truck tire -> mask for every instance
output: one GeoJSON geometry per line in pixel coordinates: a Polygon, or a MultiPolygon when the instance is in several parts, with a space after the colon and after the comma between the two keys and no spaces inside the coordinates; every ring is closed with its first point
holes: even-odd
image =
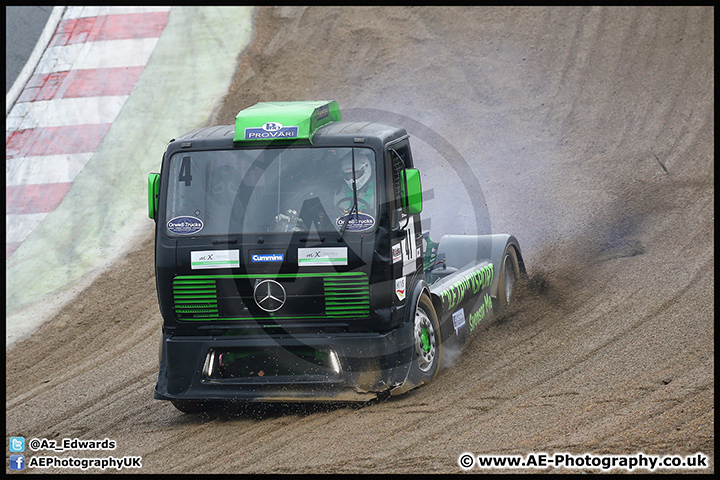
{"type": "Polygon", "coordinates": [[[511,303],[514,288],[516,282],[520,276],[520,269],[518,257],[516,250],[512,245],[508,245],[504,253],[499,274],[499,278],[497,298],[497,304],[501,310],[511,303]]]}
{"type": "Polygon", "coordinates": [[[443,352],[441,342],[439,321],[434,307],[430,298],[426,293],[422,293],[419,297],[413,322],[413,358],[410,373],[414,384],[418,386],[432,381],[440,371],[443,352]]]}

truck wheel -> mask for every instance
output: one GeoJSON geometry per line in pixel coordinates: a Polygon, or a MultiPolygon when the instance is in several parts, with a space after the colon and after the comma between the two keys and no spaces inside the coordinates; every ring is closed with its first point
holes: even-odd
{"type": "Polygon", "coordinates": [[[414,383],[418,385],[432,381],[439,373],[442,356],[442,351],[439,322],[431,300],[426,293],[422,293],[419,298],[415,313],[413,328],[413,359],[411,370],[413,376],[417,379],[414,383]]]}
{"type": "Polygon", "coordinates": [[[513,246],[508,246],[504,254],[499,276],[498,303],[500,309],[510,304],[515,284],[520,275],[519,263],[516,250],[513,246]]]}

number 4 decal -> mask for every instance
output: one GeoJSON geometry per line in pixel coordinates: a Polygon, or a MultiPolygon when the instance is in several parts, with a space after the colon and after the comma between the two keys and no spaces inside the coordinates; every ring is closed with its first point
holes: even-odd
{"type": "Polygon", "coordinates": [[[185,182],[185,186],[190,186],[192,181],[191,168],[191,160],[190,156],[185,156],[182,160],[178,182],[185,182]]]}

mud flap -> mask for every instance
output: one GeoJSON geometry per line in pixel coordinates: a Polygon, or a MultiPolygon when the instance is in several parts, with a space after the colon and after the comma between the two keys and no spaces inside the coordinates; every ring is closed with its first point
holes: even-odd
{"type": "Polygon", "coordinates": [[[156,384],[153,395],[154,399],[165,400],[171,400],[162,393],[167,393],[167,364],[166,341],[169,335],[163,333],[160,349],[158,378],[156,384]]]}

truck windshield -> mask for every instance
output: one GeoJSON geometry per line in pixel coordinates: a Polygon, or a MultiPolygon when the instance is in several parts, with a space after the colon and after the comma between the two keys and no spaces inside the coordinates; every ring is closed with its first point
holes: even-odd
{"type": "Polygon", "coordinates": [[[337,148],[295,147],[213,151],[180,152],[173,155],[170,161],[165,231],[169,236],[248,234],[301,231],[336,232],[342,229],[347,233],[372,231],[375,227],[377,207],[376,184],[376,164],[373,150],[366,148],[337,148]]]}

